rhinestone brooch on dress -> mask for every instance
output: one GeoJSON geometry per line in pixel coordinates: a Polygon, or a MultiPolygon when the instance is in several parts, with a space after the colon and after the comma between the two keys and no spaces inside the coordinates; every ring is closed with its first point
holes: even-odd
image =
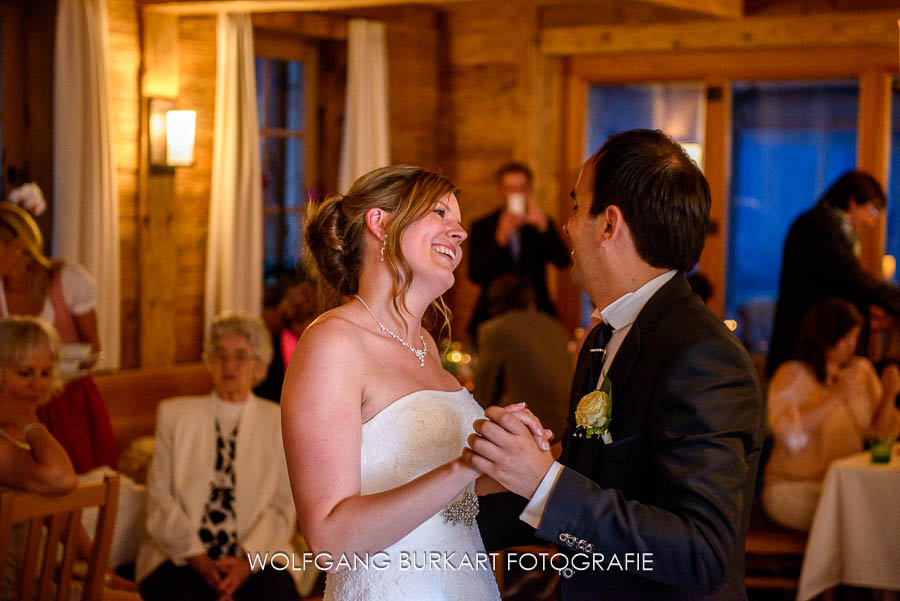
{"type": "Polygon", "coordinates": [[[462,499],[457,500],[445,507],[441,512],[445,522],[450,522],[456,524],[463,524],[470,526],[474,524],[479,511],[479,505],[477,496],[467,488],[462,499]]]}

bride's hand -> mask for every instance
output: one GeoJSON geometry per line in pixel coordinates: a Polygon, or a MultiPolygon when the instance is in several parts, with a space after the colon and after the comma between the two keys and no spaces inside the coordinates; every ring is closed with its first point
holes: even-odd
{"type": "Polygon", "coordinates": [[[512,414],[529,428],[536,442],[541,449],[546,451],[550,449],[549,441],[553,438],[553,434],[551,430],[543,428],[539,419],[527,408],[526,403],[522,402],[506,406],[505,409],[512,414]]]}

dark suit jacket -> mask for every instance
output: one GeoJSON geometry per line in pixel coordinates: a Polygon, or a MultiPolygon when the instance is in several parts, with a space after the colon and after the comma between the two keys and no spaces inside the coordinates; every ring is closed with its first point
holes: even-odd
{"type": "Polygon", "coordinates": [[[473,316],[469,324],[469,333],[474,339],[478,327],[489,315],[486,293],[490,283],[500,275],[508,273],[519,273],[528,278],[534,289],[538,310],[555,316],[556,312],[548,292],[546,282],[546,265],[549,261],[558,267],[566,267],[570,261],[569,251],[551,219],[546,232],[541,232],[531,225],[520,228],[521,251],[519,261],[515,263],[509,247],[501,247],[496,243],[495,233],[501,210],[475,221],[472,225],[469,241],[469,278],[482,287],[473,316]]]}
{"type": "MultiPolygon", "coordinates": [[[[798,217],[792,225],[785,240],[776,313],[767,363],[767,374],[771,376],[779,365],[791,358],[796,337],[801,321],[811,307],[818,301],[831,297],[843,298],[856,305],[864,316],[868,315],[868,305],[881,306],[895,316],[900,316],[900,290],[866,273],[861,267],[841,229],[839,219],[828,205],[819,202],[814,208],[798,217]]],[[[865,329],[860,341],[864,348],[867,338],[865,329]]]]}
{"type": "Polygon", "coordinates": [[[635,600],[744,600],[744,546],[764,429],[764,413],[761,391],[753,365],[740,343],[691,291],[686,279],[680,272],[647,302],[620,347],[608,373],[612,386],[611,445],[598,440],[574,438],[574,409],[580,397],[596,385],[587,381],[588,350],[582,348],[570,398],[570,420],[561,461],[565,466],[549,497],[537,532],[517,519],[525,503],[521,498],[511,504],[510,494],[484,497],[479,522],[488,549],[523,543],[529,529],[539,538],[559,544],[569,554],[577,553],[578,543],[607,558],[616,553],[624,566],[626,553],[653,553],[653,571],[579,571],[561,581],[563,601],[596,599],[635,600]]]}
{"type": "Polygon", "coordinates": [[[561,323],[548,315],[534,311],[512,310],[484,322],[478,329],[479,350],[474,382],[474,395],[479,404],[486,408],[492,405],[503,406],[524,401],[545,427],[551,429],[557,438],[563,435],[567,426],[568,403],[572,376],[573,361],[568,349],[569,337],[561,323]]]}

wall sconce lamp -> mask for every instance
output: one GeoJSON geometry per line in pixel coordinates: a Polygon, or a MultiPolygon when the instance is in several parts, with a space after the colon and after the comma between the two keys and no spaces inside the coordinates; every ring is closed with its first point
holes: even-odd
{"type": "Polygon", "coordinates": [[[151,98],[149,102],[149,154],[151,167],[155,169],[168,170],[175,167],[190,166],[194,165],[194,145],[196,129],[196,111],[190,110],[174,110],[175,103],[174,99],[158,98],[151,98]]]}

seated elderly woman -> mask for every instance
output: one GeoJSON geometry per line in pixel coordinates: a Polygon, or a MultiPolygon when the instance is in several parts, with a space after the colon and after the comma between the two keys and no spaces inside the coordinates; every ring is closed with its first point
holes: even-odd
{"type": "Polygon", "coordinates": [[[900,430],[900,415],[893,402],[900,389],[900,372],[895,365],[887,367],[879,378],[869,360],[854,355],[863,318],[853,305],[841,299],[827,299],[813,306],[801,323],[793,359],[778,367],[769,385],[768,414],[775,441],[771,456],[766,466],[762,500],[764,510],[777,523],[796,530],[808,531],[820,495],[825,472],[832,461],[863,450],[866,439],[876,435],[896,436],[900,430]]]}
{"type": "Polygon", "coordinates": [[[299,599],[290,573],[269,568],[252,572],[247,555],[291,553],[291,538],[295,530],[296,520],[282,442],[279,406],[252,395],[251,388],[264,376],[273,352],[268,331],[260,319],[240,314],[222,314],[210,326],[204,353],[213,377],[213,392],[207,396],[175,398],[162,402],[158,407],[154,456],[148,473],[147,536],[139,550],[136,568],[139,591],[145,601],[240,599],[244,600],[299,599]]]}
{"type": "MultiPolygon", "coordinates": [[[[59,359],[59,345],[56,333],[50,326],[36,319],[19,317],[0,320],[0,486],[47,494],[68,492],[77,485],[77,477],[66,451],[37,419],[36,410],[62,384],[56,367],[59,359]]],[[[13,529],[7,562],[3,569],[0,599],[13,599],[17,597],[20,564],[24,553],[25,533],[23,524],[13,529]]]]}

